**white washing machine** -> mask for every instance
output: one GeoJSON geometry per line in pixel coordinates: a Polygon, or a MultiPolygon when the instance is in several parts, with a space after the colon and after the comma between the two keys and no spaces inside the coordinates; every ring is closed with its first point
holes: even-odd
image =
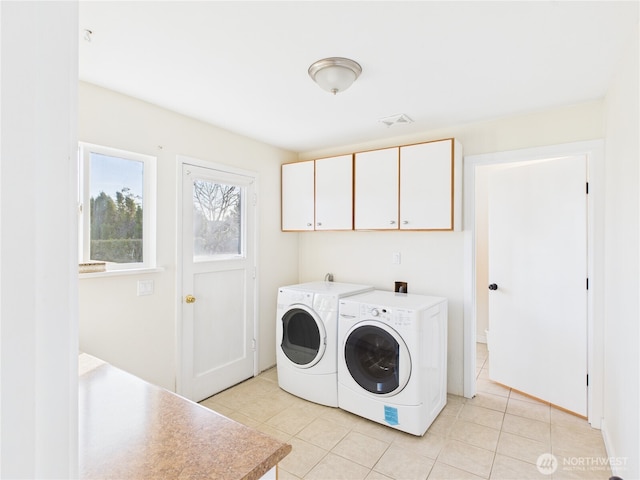
{"type": "Polygon", "coordinates": [[[340,298],[372,290],[372,286],[332,282],[312,282],[282,287],[278,289],[276,330],[276,350],[278,381],[281,388],[295,395],[313,402],[329,406],[337,407],[337,335],[338,305],[340,298]]]}
{"type": "Polygon", "coordinates": [[[340,408],[363,417],[405,432],[422,436],[446,404],[447,394],[447,314],[448,306],[446,298],[409,294],[403,294],[376,290],[340,300],[339,308],[338,345],[338,396],[340,408]]]}

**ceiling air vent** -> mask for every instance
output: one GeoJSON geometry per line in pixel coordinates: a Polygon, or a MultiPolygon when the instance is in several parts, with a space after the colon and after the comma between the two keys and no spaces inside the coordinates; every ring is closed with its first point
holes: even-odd
{"type": "Polygon", "coordinates": [[[413,122],[413,120],[405,114],[397,114],[392,116],[391,116],[380,119],[379,121],[388,127],[395,125],[404,124],[408,124],[413,122]]]}

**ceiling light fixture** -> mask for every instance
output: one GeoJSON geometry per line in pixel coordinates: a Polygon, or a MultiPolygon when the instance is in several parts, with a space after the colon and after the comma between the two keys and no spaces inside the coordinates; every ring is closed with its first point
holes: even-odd
{"type": "Polygon", "coordinates": [[[354,81],[358,78],[362,71],[361,66],[356,62],[348,58],[336,57],[330,57],[315,62],[309,67],[308,72],[310,76],[321,88],[334,94],[334,95],[345,90],[351,86],[354,81]]]}

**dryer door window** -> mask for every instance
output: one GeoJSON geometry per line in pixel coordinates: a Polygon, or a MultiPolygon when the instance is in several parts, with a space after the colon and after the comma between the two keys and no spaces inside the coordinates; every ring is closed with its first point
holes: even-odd
{"type": "Polygon", "coordinates": [[[380,395],[397,393],[405,386],[408,380],[411,366],[408,351],[403,341],[395,332],[384,329],[374,325],[357,326],[348,336],[345,342],[344,352],[346,365],[353,379],[363,388],[369,392],[380,395]]]}
{"type": "Polygon", "coordinates": [[[321,359],[326,347],[326,336],[324,328],[321,322],[314,317],[311,312],[301,308],[292,308],[281,317],[283,330],[281,348],[286,357],[299,367],[306,368],[313,366],[321,359]]]}

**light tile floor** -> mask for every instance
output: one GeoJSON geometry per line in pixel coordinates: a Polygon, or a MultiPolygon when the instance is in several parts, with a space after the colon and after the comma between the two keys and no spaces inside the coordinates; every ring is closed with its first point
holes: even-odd
{"type": "Polygon", "coordinates": [[[291,395],[279,388],[275,368],[205,400],[201,404],[237,421],[255,428],[291,444],[294,450],[279,464],[279,479],[355,480],[474,479],[608,479],[612,473],[602,463],[607,457],[600,431],[591,428],[585,420],[492,382],[488,377],[488,356],[485,344],[477,344],[477,395],[472,399],[449,395],[447,405],[422,438],[403,433],[338,409],[322,406],[291,395]],[[539,455],[552,452],[557,461],[557,470],[552,474],[541,474],[536,465],[539,455]]]}

